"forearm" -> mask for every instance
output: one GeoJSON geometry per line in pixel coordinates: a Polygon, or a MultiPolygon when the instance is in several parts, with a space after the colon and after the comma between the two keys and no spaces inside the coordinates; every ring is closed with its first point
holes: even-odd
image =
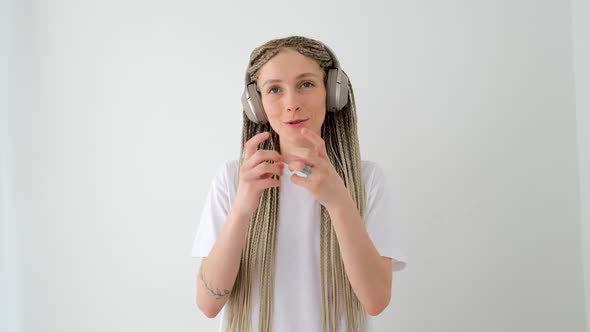
{"type": "Polygon", "coordinates": [[[335,230],[343,262],[348,278],[355,293],[367,312],[372,315],[378,315],[389,303],[391,292],[392,273],[385,263],[384,259],[379,253],[370,238],[354,201],[350,198],[346,203],[328,210],[335,230]]]}
{"type": "Polygon", "coordinates": [[[197,283],[197,304],[201,311],[203,311],[207,317],[213,318],[217,315],[228,299],[236,279],[240,263],[242,249],[246,240],[246,234],[250,217],[242,216],[232,210],[229,214],[221,232],[216,242],[207,257],[203,257],[199,271],[197,283]]]}

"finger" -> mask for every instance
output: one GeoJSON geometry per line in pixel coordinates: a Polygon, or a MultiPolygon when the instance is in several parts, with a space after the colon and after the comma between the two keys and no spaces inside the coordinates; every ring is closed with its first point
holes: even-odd
{"type": "Polygon", "coordinates": [[[283,171],[284,164],[282,163],[271,164],[264,162],[258,165],[249,172],[246,176],[247,179],[265,179],[274,175],[278,175],[278,176],[282,175],[283,171]]]}
{"type": "Polygon", "coordinates": [[[309,179],[308,179],[305,177],[294,173],[294,174],[291,175],[291,182],[297,185],[302,186],[306,188],[308,187],[309,179]]]}
{"type": "Polygon", "coordinates": [[[306,163],[303,161],[298,160],[294,160],[289,163],[288,167],[291,172],[300,171],[305,167],[306,163]]]}
{"type": "Polygon", "coordinates": [[[276,162],[283,162],[284,158],[276,151],[272,150],[266,150],[257,150],[249,159],[245,160],[244,164],[247,169],[255,167],[259,164],[266,160],[272,160],[276,162]]]}
{"type": "Polygon", "coordinates": [[[302,128],[301,133],[304,137],[310,141],[314,146],[318,155],[322,157],[326,156],[327,155],[325,145],[325,141],[317,134],[311,130],[310,130],[306,128],[302,128]]]}
{"type": "Polygon", "coordinates": [[[309,171],[305,169],[308,168],[314,169],[310,166],[311,165],[305,164],[301,165],[297,165],[295,168],[292,172],[299,176],[299,177],[306,178],[309,176],[308,173],[309,171]]]}
{"type": "MultiPolygon", "coordinates": [[[[299,161],[312,166],[316,166],[319,162],[319,160],[318,156],[315,156],[315,152],[314,152],[308,148],[292,148],[287,154],[295,159],[293,160],[295,161],[299,161]]],[[[289,163],[292,164],[293,162],[289,163]]]]}
{"type": "Polygon", "coordinates": [[[284,174],[284,170],[288,165],[283,162],[278,162],[274,164],[271,165],[276,165],[278,168],[279,166],[278,173],[275,172],[271,173],[266,173],[259,177],[262,179],[270,178],[271,177],[275,175],[277,175],[281,176],[284,174]]]}
{"type": "Polygon", "coordinates": [[[269,178],[261,181],[257,184],[259,189],[264,189],[274,187],[279,187],[281,183],[281,181],[277,179],[273,179],[269,178]]]}
{"type": "Polygon", "coordinates": [[[270,137],[270,133],[268,132],[263,132],[253,136],[253,137],[248,140],[244,146],[244,159],[249,159],[257,150],[259,144],[263,142],[270,137]]]}

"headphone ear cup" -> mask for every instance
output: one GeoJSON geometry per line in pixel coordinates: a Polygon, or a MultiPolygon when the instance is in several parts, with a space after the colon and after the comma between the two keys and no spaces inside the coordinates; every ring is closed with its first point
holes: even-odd
{"type": "Polygon", "coordinates": [[[338,69],[330,69],[328,72],[327,87],[326,85],[327,95],[327,111],[332,112],[338,112],[347,104],[348,100],[348,78],[346,74],[342,71],[338,69]]]}
{"type": "Polygon", "coordinates": [[[341,74],[341,83],[339,84],[340,90],[341,90],[339,96],[338,94],[339,100],[339,110],[343,109],[348,103],[349,91],[349,81],[348,77],[344,71],[340,70],[341,74]]]}
{"type": "Polygon", "coordinates": [[[256,87],[256,83],[252,83],[247,85],[243,93],[241,98],[244,111],[249,119],[253,122],[260,124],[264,124],[268,122],[264,109],[262,105],[261,99],[256,87]]]}

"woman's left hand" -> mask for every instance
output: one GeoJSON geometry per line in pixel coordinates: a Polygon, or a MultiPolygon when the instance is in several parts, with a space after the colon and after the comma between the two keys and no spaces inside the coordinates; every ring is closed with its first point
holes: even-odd
{"type": "Polygon", "coordinates": [[[290,171],[302,171],[306,164],[311,166],[312,170],[311,174],[305,177],[294,174],[290,177],[292,182],[305,188],[323,205],[329,210],[346,203],[351,197],[349,192],[345,185],[343,180],[337,172],[331,162],[327,154],[324,140],[314,132],[306,128],[302,128],[301,134],[313,144],[313,149],[301,148],[294,149],[289,153],[292,160],[289,164],[290,171]]]}

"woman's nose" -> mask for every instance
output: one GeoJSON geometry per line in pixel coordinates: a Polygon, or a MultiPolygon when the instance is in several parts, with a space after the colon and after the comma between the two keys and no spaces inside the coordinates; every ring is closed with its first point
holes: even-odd
{"type": "Polygon", "coordinates": [[[285,109],[288,111],[292,111],[299,110],[301,105],[300,103],[300,99],[296,92],[287,92],[285,96],[285,109]]]}

